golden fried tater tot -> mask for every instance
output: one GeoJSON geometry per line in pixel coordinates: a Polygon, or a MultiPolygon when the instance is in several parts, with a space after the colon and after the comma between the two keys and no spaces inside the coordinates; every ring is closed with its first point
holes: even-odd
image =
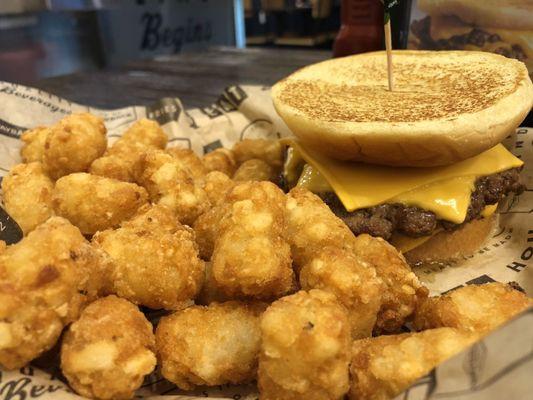
{"type": "Polygon", "coordinates": [[[166,135],[157,122],[145,119],[141,119],[129,127],[126,131],[106,152],[103,157],[96,159],[91,165],[89,172],[92,174],[120,180],[127,182],[135,182],[135,173],[137,165],[145,151],[152,149],[164,149],[168,139],[166,135]]]}
{"type": "Polygon", "coordinates": [[[363,234],[356,238],[343,221],[336,217],[326,204],[317,196],[305,189],[295,188],[288,195],[286,210],[288,232],[287,236],[290,244],[295,268],[299,269],[306,263],[311,261],[323,247],[333,247],[347,249],[355,253],[357,259],[374,267],[378,277],[384,282],[383,299],[381,309],[378,316],[374,333],[389,332],[397,332],[405,322],[411,318],[417,305],[427,296],[428,291],[421,284],[401,254],[393,247],[383,240],[363,234]]]}
{"type": "Polygon", "coordinates": [[[80,318],[70,326],[63,339],[61,347],[61,369],[73,389],[82,396],[97,399],[132,399],[135,390],[140,387],[145,376],[156,367],[155,338],[151,324],[136,306],[125,300],[112,295],[95,301],[82,312],[80,318]]]}
{"type": "Polygon", "coordinates": [[[224,204],[220,204],[213,207],[198,217],[193,225],[197,244],[198,244],[200,257],[204,260],[209,261],[212,256],[216,239],[219,231],[219,224],[224,215],[229,211],[229,207],[224,204]]]}
{"type": "Polygon", "coordinates": [[[232,151],[228,149],[222,148],[218,148],[211,152],[204,155],[202,161],[208,172],[209,171],[219,171],[224,173],[230,177],[233,175],[237,167],[236,161],[232,151]]]}
{"type": "Polygon", "coordinates": [[[350,230],[330,209],[319,197],[307,190],[302,188],[295,188],[288,193],[286,205],[287,235],[290,245],[295,268],[298,270],[314,258],[317,253],[324,247],[329,246],[335,247],[346,246],[353,240],[354,236],[350,230]]]}
{"type": "Polygon", "coordinates": [[[315,289],[308,292],[301,291],[293,295],[284,297],[274,302],[263,314],[260,325],[262,341],[259,361],[258,382],[261,400],[340,400],[349,391],[349,377],[348,373],[350,337],[350,328],[346,311],[338,302],[334,295],[315,289]]]}
{"type": "Polygon", "coordinates": [[[325,247],[319,251],[313,259],[302,268],[299,278],[302,289],[321,289],[336,295],[339,302],[347,308],[351,327],[352,339],[358,339],[371,336],[382,301],[382,295],[383,283],[372,266],[358,259],[350,250],[334,247],[325,247]]]}
{"type": "Polygon", "coordinates": [[[119,147],[125,143],[137,145],[140,145],[146,148],[153,148],[164,149],[168,141],[168,137],[158,123],[155,121],[144,118],[135,122],[128,128],[117,142],[119,147]]]}
{"type": "Polygon", "coordinates": [[[405,259],[392,245],[380,238],[376,238],[366,234],[362,234],[356,237],[353,243],[353,249],[358,258],[374,266],[378,275],[382,280],[385,286],[383,293],[383,301],[374,330],[375,334],[399,332],[405,322],[411,320],[418,305],[427,298],[428,290],[419,281],[417,277],[411,269],[405,259]]]}
{"type": "Polygon", "coordinates": [[[465,349],[475,341],[476,337],[450,328],[440,328],[417,333],[409,333],[397,335],[388,335],[354,341],[352,346],[351,379],[350,400],[386,400],[391,399],[402,392],[418,379],[425,375],[440,363],[465,349]]]}
{"type": "Polygon", "coordinates": [[[235,144],[232,149],[238,164],[240,164],[251,159],[261,159],[271,166],[276,169],[280,169],[283,164],[283,152],[284,148],[279,140],[257,139],[245,139],[235,144]]]}
{"type": "Polygon", "coordinates": [[[227,193],[235,186],[235,182],[225,174],[219,171],[212,171],[205,175],[202,181],[202,187],[205,191],[212,206],[220,203],[224,200],[227,193]]]}
{"type": "Polygon", "coordinates": [[[42,168],[42,164],[38,162],[33,162],[28,164],[20,164],[12,168],[7,176],[3,178],[2,182],[3,200],[5,208],[8,213],[18,224],[24,233],[26,234],[45,221],[52,215],[52,193],[54,185],[52,181],[44,172],[42,168]]]}
{"type": "Polygon", "coordinates": [[[269,182],[250,182],[237,185],[229,193],[226,200],[231,206],[220,222],[212,258],[213,268],[213,277],[217,285],[225,295],[238,297],[242,296],[264,300],[276,298],[288,293],[294,287],[294,276],[291,264],[290,248],[283,236],[285,225],[284,217],[285,195],[277,186],[269,182]]]}
{"type": "Polygon", "coordinates": [[[93,249],[81,234],[79,230],[61,217],[53,217],[28,234],[20,243],[9,246],[0,254],[0,364],[9,369],[19,368],[54,346],[64,326],[78,318],[81,309],[86,302],[94,299],[105,284],[106,276],[100,253],[93,249]]]}
{"type": "Polygon", "coordinates": [[[51,128],[42,126],[24,132],[21,136],[21,140],[25,143],[21,149],[20,152],[22,159],[25,163],[36,162],[41,162],[43,158],[44,151],[46,139],[49,132],[51,128]]]}
{"type": "Polygon", "coordinates": [[[236,171],[233,176],[233,180],[237,182],[254,181],[272,181],[276,179],[276,174],[273,168],[268,164],[264,161],[259,159],[250,159],[241,164],[236,171]]]}
{"type": "Polygon", "coordinates": [[[123,223],[119,229],[100,232],[93,236],[93,244],[107,253],[112,258],[111,277],[114,293],[135,303],[155,309],[179,309],[188,304],[200,291],[204,277],[204,263],[199,259],[192,229],[182,225],[174,218],[172,212],[163,206],[157,205],[146,209],[145,213],[123,223]]]}
{"type": "MultiPolygon", "coordinates": [[[[133,172],[135,169],[135,165],[144,153],[144,150],[134,146],[130,146],[130,150],[127,155],[117,154],[108,154],[95,160],[91,165],[89,169],[90,174],[127,182],[135,182],[135,178],[133,172]]],[[[123,150],[126,146],[122,146],[123,150]]]]}
{"type": "Polygon", "coordinates": [[[509,285],[495,282],[481,285],[470,285],[456,289],[444,295],[426,299],[417,309],[413,325],[415,329],[420,330],[442,327],[450,327],[480,334],[485,334],[493,330],[533,304],[533,300],[523,293],[514,289],[509,285]]]}
{"type": "Polygon", "coordinates": [[[46,139],[43,157],[43,162],[44,168],[53,179],[58,179],[63,176],[77,172],[83,172],[87,171],[93,161],[104,154],[107,144],[106,129],[102,118],[86,113],[72,114],[67,116],[51,127],[46,139]]]}
{"type": "Polygon", "coordinates": [[[83,234],[91,235],[99,231],[118,226],[120,222],[133,216],[142,205],[147,203],[148,196],[145,190],[135,184],[97,176],[85,173],[74,173],[59,179],[56,183],[52,201],[56,214],[66,218],[80,229],[83,234]]]}
{"type": "Polygon", "coordinates": [[[150,195],[152,202],[163,205],[173,210],[180,222],[188,225],[192,225],[196,218],[207,210],[210,206],[209,201],[205,192],[201,186],[200,182],[195,182],[188,169],[183,167],[182,163],[169,154],[164,151],[158,150],[153,150],[146,153],[141,159],[139,166],[138,183],[145,187],[150,195]]]}
{"type": "Polygon", "coordinates": [[[167,153],[171,155],[177,160],[179,161],[183,168],[186,168],[194,179],[200,179],[204,177],[208,172],[206,168],[199,157],[197,156],[195,152],[189,149],[179,148],[174,147],[167,149],[167,153]]]}
{"type": "Polygon", "coordinates": [[[224,303],[213,303],[207,307],[195,306],[184,309],[161,319],[156,330],[156,340],[158,355],[161,361],[161,372],[164,377],[182,389],[187,390],[193,389],[195,385],[215,385],[244,383],[255,378],[257,370],[257,362],[261,339],[259,324],[259,317],[265,306],[261,304],[245,303],[232,301],[224,303]]]}

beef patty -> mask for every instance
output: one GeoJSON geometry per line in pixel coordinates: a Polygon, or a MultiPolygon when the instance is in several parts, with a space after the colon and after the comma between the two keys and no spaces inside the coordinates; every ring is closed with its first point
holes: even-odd
{"type": "Polygon", "coordinates": [[[520,182],[520,168],[515,168],[506,171],[479,178],[475,181],[475,188],[471,195],[470,203],[464,223],[457,224],[444,220],[440,220],[433,212],[397,203],[380,205],[351,212],[347,211],[334,192],[327,192],[319,195],[338,217],[340,217],[355,234],[367,233],[373,236],[378,236],[388,240],[395,231],[411,237],[429,236],[436,228],[443,228],[447,230],[453,230],[472,220],[481,218],[480,214],[486,206],[495,204],[510,193],[521,194],[526,187],[520,182]]]}

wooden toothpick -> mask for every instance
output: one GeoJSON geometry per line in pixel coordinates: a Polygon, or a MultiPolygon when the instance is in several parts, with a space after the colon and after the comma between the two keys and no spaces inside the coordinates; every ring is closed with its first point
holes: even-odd
{"type": "Polygon", "coordinates": [[[394,81],[393,71],[392,52],[391,29],[391,24],[390,11],[394,6],[398,4],[399,0],[381,0],[383,4],[384,8],[384,25],[385,41],[387,60],[388,85],[390,91],[394,91],[394,81]]]}
{"type": "Polygon", "coordinates": [[[391,32],[391,28],[390,17],[389,20],[385,23],[384,27],[385,35],[385,42],[387,58],[388,85],[390,91],[394,91],[394,79],[393,70],[392,51],[391,32]]]}

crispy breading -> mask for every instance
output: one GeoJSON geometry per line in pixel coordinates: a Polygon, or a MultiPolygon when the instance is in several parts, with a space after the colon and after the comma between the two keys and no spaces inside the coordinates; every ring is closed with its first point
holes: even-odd
{"type": "Polygon", "coordinates": [[[350,400],[385,400],[392,399],[406,389],[418,379],[425,375],[437,365],[463,350],[476,340],[476,336],[465,333],[449,328],[440,328],[417,333],[408,333],[396,335],[386,335],[372,338],[357,340],[352,345],[350,400]]]}
{"type": "Polygon", "coordinates": [[[135,173],[141,158],[145,151],[152,149],[163,149],[168,141],[167,136],[157,122],[145,119],[142,119],[132,124],[116,142],[110,147],[107,150],[103,156],[95,160],[91,165],[89,171],[92,174],[120,180],[127,182],[135,182],[135,173]]]}
{"type": "Polygon", "coordinates": [[[61,369],[73,389],[82,396],[95,399],[130,399],[141,385],[145,376],[156,367],[155,338],[152,325],[136,306],[125,300],[112,295],[95,301],[82,312],[80,318],[70,326],[64,336],[61,347],[61,369]]]}
{"type": "Polygon", "coordinates": [[[280,169],[283,164],[283,153],[284,149],[283,146],[279,140],[259,139],[244,139],[234,145],[232,149],[238,164],[241,164],[251,159],[260,159],[262,160],[275,169],[280,169]]]}
{"type": "Polygon", "coordinates": [[[33,129],[25,131],[26,132],[22,133],[20,138],[24,144],[21,149],[20,152],[23,162],[27,163],[34,162],[42,162],[45,146],[47,136],[50,131],[50,127],[40,126],[33,129]]]}
{"type": "Polygon", "coordinates": [[[376,269],[377,274],[385,284],[382,306],[374,330],[374,334],[391,333],[397,333],[406,322],[411,320],[418,305],[427,298],[429,291],[423,286],[402,255],[392,245],[380,238],[376,238],[366,234],[361,234],[354,239],[352,247],[357,257],[371,265],[376,269]]]}
{"type": "Polygon", "coordinates": [[[335,295],[315,289],[307,292],[303,291],[277,300],[265,311],[261,319],[261,351],[259,360],[258,381],[261,400],[340,400],[348,392],[349,386],[348,364],[349,366],[350,326],[345,308],[339,304],[335,295]]]}
{"type": "Polygon", "coordinates": [[[99,231],[118,226],[120,222],[133,216],[141,206],[147,203],[148,197],[146,190],[135,184],[84,173],[74,173],[61,178],[57,181],[54,189],[52,203],[56,214],[66,218],[80,229],[82,233],[91,235],[99,231]]]}
{"type": "Polygon", "coordinates": [[[208,171],[219,171],[226,174],[227,176],[232,177],[237,167],[237,163],[234,156],[233,152],[229,149],[222,148],[218,148],[206,154],[202,157],[202,161],[204,165],[208,171]]]}
{"type": "Polygon", "coordinates": [[[175,147],[167,149],[167,153],[173,156],[175,159],[179,161],[183,168],[186,168],[194,179],[201,179],[209,172],[195,152],[190,149],[178,148],[175,147]]]}
{"type": "Polygon", "coordinates": [[[9,171],[8,175],[3,178],[2,182],[3,200],[4,206],[9,215],[18,223],[24,233],[27,234],[40,224],[46,221],[53,214],[52,203],[52,193],[54,185],[53,181],[44,173],[41,162],[33,162],[26,164],[19,164],[15,166],[9,171]]]}
{"type": "Polygon", "coordinates": [[[138,183],[146,188],[150,196],[151,201],[165,206],[173,210],[180,222],[188,225],[192,225],[197,217],[209,209],[210,205],[208,198],[200,182],[196,182],[187,168],[185,168],[181,162],[166,152],[161,150],[150,150],[142,156],[139,166],[138,183]]]}
{"type": "Polygon", "coordinates": [[[45,170],[52,179],[58,179],[66,175],[77,172],[83,172],[87,171],[93,161],[103,155],[106,149],[107,145],[106,129],[102,118],[93,115],[88,113],[82,113],[78,114],[70,114],[51,127],[46,137],[42,161],[45,170]]]}
{"type": "Polygon", "coordinates": [[[213,277],[217,285],[225,295],[236,297],[246,297],[264,300],[277,298],[289,292],[294,287],[294,276],[291,263],[290,247],[284,238],[285,222],[284,216],[285,196],[277,186],[269,182],[250,182],[237,185],[227,194],[226,203],[230,206],[220,222],[212,256],[213,270],[213,277]]]}
{"type": "Polygon", "coordinates": [[[502,283],[495,282],[481,285],[470,285],[456,289],[443,295],[426,299],[417,309],[413,325],[415,329],[420,330],[442,327],[450,327],[481,334],[485,334],[495,329],[513,317],[533,304],[533,300],[528,298],[526,294],[514,289],[509,285],[502,283]]]}
{"type": "Polygon", "coordinates": [[[228,192],[235,186],[235,182],[225,174],[219,171],[211,171],[205,175],[205,176],[201,181],[202,188],[204,189],[208,198],[210,202],[213,206],[223,202],[228,192]]]}
{"type": "Polygon", "coordinates": [[[237,169],[233,176],[233,180],[237,182],[256,181],[272,181],[276,179],[276,173],[274,169],[268,164],[264,161],[260,159],[249,159],[241,164],[237,169]]]}
{"type": "Polygon", "coordinates": [[[190,303],[200,290],[204,279],[204,262],[200,260],[192,229],[179,223],[174,217],[171,211],[160,205],[143,208],[143,213],[129,221],[125,221],[118,229],[99,232],[93,238],[93,244],[107,253],[112,260],[111,279],[114,293],[135,303],[155,309],[165,308],[171,310],[179,309],[190,303]]]}
{"type": "Polygon", "coordinates": [[[304,265],[299,274],[300,284],[303,290],[316,289],[321,289],[334,294],[342,305],[346,306],[351,327],[352,340],[371,336],[382,302],[383,283],[372,266],[357,258],[351,251],[337,247],[323,247],[311,261],[304,265]]]}
{"type": "Polygon", "coordinates": [[[329,208],[319,197],[307,190],[302,188],[295,188],[288,193],[286,205],[287,235],[290,245],[295,269],[298,271],[307,263],[312,260],[319,251],[324,247],[330,246],[335,247],[342,247],[347,245],[353,240],[354,236],[350,230],[329,208]]]}
{"type": "Polygon", "coordinates": [[[256,377],[258,357],[261,338],[259,324],[259,317],[266,305],[231,301],[223,303],[213,303],[208,306],[193,306],[162,318],[157,327],[156,334],[157,351],[160,359],[162,375],[182,389],[189,390],[198,385],[209,385],[238,384],[250,381],[256,377]]]}
{"type": "Polygon", "coordinates": [[[398,332],[404,323],[410,320],[417,306],[427,295],[428,291],[421,284],[403,257],[396,249],[380,238],[374,238],[365,234],[355,237],[348,227],[329,208],[320,198],[306,189],[296,188],[289,192],[286,206],[287,230],[287,237],[290,245],[296,271],[300,269],[307,263],[311,262],[324,247],[334,247],[348,250],[354,254],[358,260],[375,268],[377,275],[384,283],[382,305],[377,320],[374,332],[378,334],[384,332],[392,333],[398,332]]]}
{"type": "Polygon", "coordinates": [[[94,300],[106,284],[107,277],[102,254],[90,246],[77,228],[61,217],[53,217],[39,226],[18,243],[7,247],[0,255],[0,364],[9,369],[19,368],[54,346],[59,337],[64,326],[77,319],[82,308],[86,302],[94,300]]]}

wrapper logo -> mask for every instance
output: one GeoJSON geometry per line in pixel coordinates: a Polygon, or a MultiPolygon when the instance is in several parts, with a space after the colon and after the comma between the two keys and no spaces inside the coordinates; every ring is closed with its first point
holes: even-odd
{"type": "Polygon", "coordinates": [[[15,138],[19,138],[20,136],[26,129],[12,124],[4,120],[0,119],[0,134],[15,138]]]}

